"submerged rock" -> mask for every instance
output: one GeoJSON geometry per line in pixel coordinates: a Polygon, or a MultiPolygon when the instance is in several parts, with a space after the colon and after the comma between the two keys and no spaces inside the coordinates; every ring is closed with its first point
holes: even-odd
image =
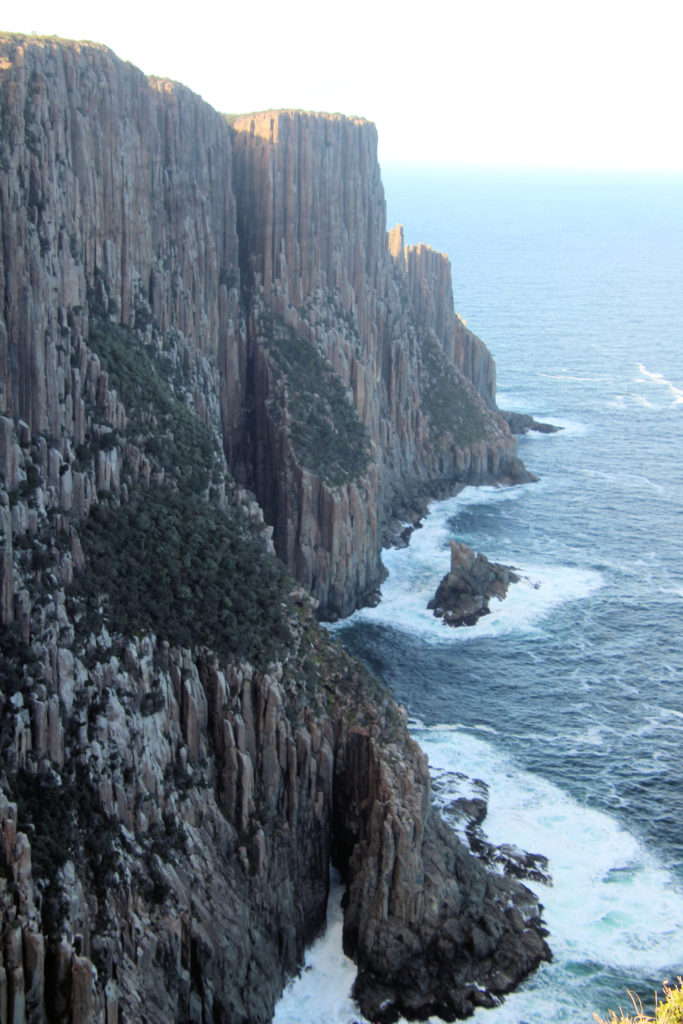
{"type": "Polygon", "coordinates": [[[434,615],[441,618],[450,626],[474,625],[482,616],[490,613],[489,602],[493,596],[501,600],[506,596],[510,582],[518,582],[521,577],[510,567],[489,561],[482,553],[476,553],[464,543],[451,540],[451,570],[441,581],[434,597],[427,606],[434,611],[434,615]]]}
{"type": "Polygon", "coordinates": [[[515,412],[501,411],[501,415],[508,425],[512,433],[516,435],[521,435],[531,431],[543,433],[553,433],[564,429],[559,426],[535,420],[531,415],[515,412]]]}

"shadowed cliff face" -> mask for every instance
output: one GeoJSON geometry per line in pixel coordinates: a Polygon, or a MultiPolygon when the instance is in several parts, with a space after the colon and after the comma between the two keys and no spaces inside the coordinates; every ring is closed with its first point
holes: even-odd
{"type": "MultiPolygon", "coordinates": [[[[392,517],[462,483],[524,478],[513,439],[495,409],[495,367],[488,351],[454,313],[448,259],[424,246],[403,249],[400,228],[387,239],[384,196],[377,163],[375,127],[365,121],[293,111],[273,111],[234,120],[235,180],[242,279],[248,286],[253,311],[248,330],[250,352],[267,350],[275,320],[318,351],[337,374],[367,434],[372,455],[369,470],[352,473],[331,492],[330,479],[286,430],[274,459],[272,444],[255,448],[250,481],[275,526],[276,548],[320,601],[322,614],[350,612],[380,581],[379,547],[392,517]],[[303,470],[294,488],[280,470],[288,458],[303,470]],[[311,506],[323,509],[324,533],[318,531],[322,519],[307,515],[311,506]]],[[[271,383],[266,362],[254,355],[255,408],[260,419],[257,438],[269,432],[271,383]]],[[[275,405],[301,420],[286,397],[275,405]]],[[[350,427],[341,420],[334,425],[337,441],[350,427]]]]}
{"type": "Polygon", "coordinates": [[[338,116],[278,113],[228,122],[181,85],[146,78],[98,45],[0,36],[0,914],[0,1019],[60,1024],[98,1021],[267,1022],[280,990],[324,920],[331,854],[349,881],[344,942],[361,967],[356,993],[369,1014],[464,1012],[512,986],[546,956],[536,900],[514,882],[491,881],[431,810],[426,764],[389,695],[316,627],[309,589],[327,614],[349,612],[380,579],[379,551],[393,516],[463,482],[522,477],[512,437],[493,407],[491,358],[452,313],[446,261],[435,253],[387,245],[374,127],[338,116]]]}

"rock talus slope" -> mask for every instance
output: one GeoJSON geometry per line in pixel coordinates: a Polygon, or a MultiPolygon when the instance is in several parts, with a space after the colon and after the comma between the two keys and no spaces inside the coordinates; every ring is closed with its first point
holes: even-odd
{"type": "Polygon", "coordinates": [[[40,1022],[267,1022],[282,987],[324,922],[330,857],[347,878],[345,944],[360,966],[356,994],[371,1019],[467,1013],[508,990],[547,956],[537,901],[519,883],[490,876],[461,846],[431,807],[426,761],[407,734],[404,716],[379,685],[320,630],[313,612],[350,612],[380,580],[379,549],[394,516],[466,481],[525,479],[512,437],[494,407],[491,358],[451,312],[445,261],[436,254],[387,245],[374,127],[363,121],[289,111],[227,121],[181,85],[147,78],[100,46],[0,35],[0,1020],[40,1022]]]}

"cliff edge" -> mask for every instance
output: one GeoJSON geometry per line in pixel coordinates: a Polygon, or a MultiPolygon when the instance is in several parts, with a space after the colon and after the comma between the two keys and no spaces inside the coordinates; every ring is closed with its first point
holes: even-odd
{"type": "Polygon", "coordinates": [[[344,944],[360,966],[355,995],[371,1019],[465,1015],[499,997],[549,956],[536,899],[518,883],[492,875],[467,853],[431,806],[426,760],[407,733],[404,714],[373,678],[320,630],[315,614],[345,614],[380,581],[380,546],[392,516],[462,482],[524,478],[513,438],[495,408],[491,358],[450,311],[444,260],[428,250],[401,252],[387,238],[373,126],[343,117],[284,112],[227,120],[182,86],[144,76],[102,46],[0,35],[0,1018],[20,1022],[267,1022],[280,992],[324,922],[330,858],[347,880],[344,944]]]}

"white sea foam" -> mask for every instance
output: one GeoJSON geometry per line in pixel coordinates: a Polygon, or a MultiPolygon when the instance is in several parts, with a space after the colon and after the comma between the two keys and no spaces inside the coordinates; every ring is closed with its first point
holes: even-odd
{"type": "Polygon", "coordinates": [[[530,399],[528,393],[513,391],[505,388],[498,384],[496,394],[496,401],[499,408],[506,409],[513,409],[517,411],[530,414],[535,415],[529,403],[530,399]]]}
{"type": "MultiPolygon", "coordinates": [[[[489,809],[484,824],[488,838],[496,844],[509,843],[548,857],[553,886],[528,881],[542,902],[554,958],[499,1007],[474,1014],[478,1024],[535,1024],[547,1018],[549,1005],[554,1007],[554,1019],[565,1024],[589,1024],[593,1009],[606,1010],[586,1004],[582,981],[598,971],[597,964],[636,983],[641,976],[666,977],[672,973],[674,954],[683,947],[683,894],[667,870],[634,838],[605,813],[583,806],[549,781],[523,770],[491,741],[455,724],[426,728],[413,721],[411,731],[428,755],[431,767],[440,784],[440,802],[445,804],[456,792],[448,793],[449,773],[458,772],[487,780],[489,809]],[[653,899],[657,900],[658,914],[651,913],[653,899]]],[[[326,934],[308,950],[303,972],[286,990],[276,1009],[274,1024],[350,1024],[365,1021],[349,996],[356,968],[341,950],[341,888],[338,882],[332,886],[326,934]]]]}
{"type": "Polygon", "coordinates": [[[665,488],[644,475],[630,473],[625,470],[613,471],[583,467],[577,470],[577,474],[599,480],[603,480],[608,483],[622,488],[626,487],[638,490],[648,489],[662,495],[666,495],[665,488]]]}
{"type": "Polygon", "coordinates": [[[584,374],[584,375],[577,374],[574,370],[563,369],[563,371],[555,374],[547,373],[541,373],[540,377],[544,379],[561,381],[569,383],[608,384],[611,382],[612,378],[603,374],[597,375],[584,374]]]}
{"type": "Polygon", "coordinates": [[[638,841],[603,812],[583,806],[552,783],[519,767],[492,743],[459,727],[444,726],[412,730],[436,770],[454,770],[483,777],[489,786],[489,808],[484,828],[494,843],[509,842],[549,857],[553,888],[532,884],[546,907],[546,919],[555,937],[554,954],[569,953],[624,968],[644,966],[652,972],[671,966],[672,951],[683,946],[683,895],[669,874],[638,841]],[[650,911],[654,892],[661,911],[654,921],[650,911]]]}
{"type": "MultiPolygon", "coordinates": [[[[304,967],[300,975],[289,983],[275,1009],[273,1024],[355,1024],[370,1024],[350,997],[350,993],[356,974],[355,964],[342,952],[342,928],[343,916],[340,903],[343,889],[337,877],[331,888],[325,934],[310,947],[306,954],[304,967]]],[[[429,1024],[441,1024],[438,1018],[431,1018],[429,1024]]]]}
{"type": "Polygon", "coordinates": [[[548,1006],[555,1004],[557,1021],[590,1021],[593,1007],[585,1007],[580,987],[573,990],[569,981],[574,975],[596,971],[598,964],[636,983],[642,976],[667,977],[675,967],[676,951],[683,947],[683,894],[671,875],[640,842],[604,813],[582,805],[547,780],[522,770],[490,742],[459,727],[442,726],[412,730],[437,773],[454,770],[485,779],[489,787],[488,813],[484,823],[487,834],[494,843],[510,843],[548,857],[553,887],[529,882],[544,905],[554,959],[499,1009],[476,1015],[476,1019],[496,1023],[547,1020],[548,1006]],[[653,900],[657,902],[658,914],[652,914],[653,900]]]}
{"type": "MultiPolygon", "coordinates": [[[[663,374],[647,370],[643,364],[639,362],[638,369],[641,376],[636,378],[636,383],[645,383],[652,384],[666,388],[671,396],[670,406],[675,406],[683,404],[683,390],[668,379],[663,374]]],[[[652,403],[647,402],[648,405],[652,403]]]]}
{"type": "MultiPolygon", "coordinates": [[[[509,488],[468,488],[455,497],[432,504],[422,527],[413,531],[408,548],[387,550],[382,558],[389,574],[382,587],[382,601],[374,608],[362,609],[336,628],[342,628],[350,622],[364,621],[387,625],[405,632],[417,633],[430,643],[451,644],[485,636],[501,635],[512,632],[532,632],[551,610],[566,601],[583,599],[602,586],[602,576],[596,571],[565,566],[522,563],[511,550],[486,551],[487,557],[513,565],[521,577],[519,582],[511,585],[504,601],[493,599],[490,603],[490,614],[483,617],[474,626],[453,629],[435,617],[427,607],[450,564],[449,538],[453,535],[449,528],[449,521],[457,511],[472,505],[518,501],[525,495],[525,488],[509,488]]],[[[457,538],[471,544],[473,540],[465,533],[459,533],[457,538]]]]}
{"type": "MultiPolygon", "coordinates": [[[[583,436],[590,431],[587,424],[581,421],[559,416],[550,416],[548,417],[543,417],[543,421],[560,428],[564,436],[583,436]]],[[[557,433],[547,433],[531,431],[525,435],[525,441],[530,440],[537,440],[542,441],[552,439],[557,439],[557,433]]]]}
{"type": "Polygon", "coordinates": [[[332,876],[325,934],[308,949],[305,958],[305,964],[301,974],[289,984],[276,1007],[273,1024],[319,1024],[323,1020],[329,1024],[352,1024],[365,1020],[349,995],[356,973],[355,964],[344,955],[342,947],[342,929],[343,915],[341,907],[343,888],[335,871],[332,876]]]}

